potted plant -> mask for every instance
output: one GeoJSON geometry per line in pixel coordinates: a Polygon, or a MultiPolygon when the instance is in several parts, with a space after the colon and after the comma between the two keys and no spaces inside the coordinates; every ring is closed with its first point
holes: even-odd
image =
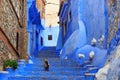
{"type": "Polygon", "coordinates": [[[5,68],[10,68],[11,66],[11,60],[6,60],[5,63],[5,68]]]}
{"type": "Polygon", "coordinates": [[[12,60],[11,62],[11,66],[14,70],[18,68],[18,64],[16,60],[12,60]]]}
{"type": "Polygon", "coordinates": [[[16,70],[18,66],[18,64],[16,60],[6,60],[5,63],[5,67],[6,71],[13,72],[15,71],[13,70],[16,70]]]}

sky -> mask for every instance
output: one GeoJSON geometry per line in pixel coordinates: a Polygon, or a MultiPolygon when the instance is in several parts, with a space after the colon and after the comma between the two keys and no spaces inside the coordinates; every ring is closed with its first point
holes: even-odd
{"type": "Polygon", "coordinates": [[[47,4],[45,10],[45,16],[46,26],[49,27],[50,25],[54,27],[55,26],[59,26],[57,22],[59,21],[58,13],[59,9],[59,0],[46,0],[47,2],[47,4]]]}

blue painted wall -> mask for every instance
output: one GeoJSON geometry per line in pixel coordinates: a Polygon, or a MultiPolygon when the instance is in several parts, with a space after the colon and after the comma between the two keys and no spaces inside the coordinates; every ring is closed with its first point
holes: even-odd
{"type": "Polygon", "coordinates": [[[62,48],[62,27],[59,27],[58,38],[57,40],[56,51],[60,51],[62,48]]]}
{"type": "Polygon", "coordinates": [[[108,22],[107,24],[107,13],[105,0],[95,0],[97,1],[88,0],[90,1],[86,0],[79,0],[73,1],[75,0],[70,0],[71,2],[70,9],[71,7],[72,15],[72,26],[70,26],[70,29],[73,29],[69,31],[73,31],[72,32],[77,29],[78,29],[80,19],[81,20],[82,20],[84,24],[86,29],[87,42],[89,45],[94,36],[94,39],[95,37],[97,41],[101,36],[102,35],[106,36],[105,37],[104,43],[102,44],[97,43],[98,48],[99,47],[104,46],[105,49],[107,46],[107,34],[108,36],[107,30],[108,32],[107,26],[108,22]]]}
{"type": "Polygon", "coordinates": [[[32,56],[36,56],[41,48],[43,46],[41,42],[42,42],[41,39],[42,35],[41,37],[41,33],[44,28],[43,26],[44,22],[43,20],[41,21],[40,13],[36,7],[36,0],[27,0],[27,25],[28,39],[28,55],[32,56]]]}
{"type": "MultiPolygon", "coordinates": [[[[69,58],[73,58],[71,59],[77,60],[77,56],[74,55],[78,55],[79,52],[85,54],[87,54],[88,57],[91,50],[96,51],[96,55],[98,55],[101,54],[98,52],[102,52],[104,57],[102,59],[101,57],[101,60],[106,59],[106,53],[108,33],[108,26],[107,11],[106,4],[105,0],[94,0],[96,1],[90,0],[68,0],[68,2],[63,3],[63,5],[61,11],[59,15],[60,19],[60,24],[62,37],[57,39],[62,39],[62,47],[60,52],[61,56],[61,58],[65,58],[67,56],[69,58]],[[90,43],[91,45],[91,41],[94,37],[97,41],[96,46],[91,49],[90,43]],[[98,41],[103,34],[105,38],[103,42],[104,43],[99,43],[98,41]],[[89,45],[84,49],[89,52],[86,53],[83,51],[85,50],[80,50],[88,44],[89,45]],[[67,23],[67,25],[64,25],[64,23],[67,23]],[[100,50],[96,50],[97,49],[95,48],[99,49],[100,50]],[[101,50],[103,49],[104,51],[101,50]],[[72,17],[69,17],[70,16],[72,17]]],[[[97,56],[96,57],[96,62],[92,62],[96,65],[100,67],[101,64],[103,67],[104,62],[102,63],[99,62],[100,58],[99,60],[97,60],[98,56],[97,56]]],[[[87,57],[86,59],[88,59],[87,57]]]]}
{"type": "MultiPolygon", "coordinates": [[[[105,0],[97,0],[93,1],[91,0],[87,1],[89,0],[83,0],[85,1],[80,1],[82,2],[78,4],[81,5],[82,3],[82,11],[78,10],[81,12],[81,18],[83,21],[86,27],[87,39],[87,41],[90,45],[90,41],[91,41],[93,37],[97,39],[97,40],[102,36],[100,35],[104,35],[105,36],[105,40],[103,44],[102,45],[98,43],[97,44],[98,48],[99,47],[103,45],[105,49],[107,46],[107,37],[108,33],[106,33],[107,31],[107,26],[108,28],[107,23],[108,25],[107,20],[107,16],[108,18],[107,13],[106,4],[105,0]]],[[[79,9],[81,9],[80,7],[79,9]]]]}
{"type": "Polygon", "coordinates": [[[58,37],[59,31],[59,27],[57,26],[55,27],[50,27],[52,28],[46,27],[45,26],[45,31],[44,29],[42,33],[43,39],[43,45],[46,46],[56,46],[57,44],[58,37]],[[48,40],[48,35],[52,35],[52,40],[48,40]]]}
{"type": "Polygon", "coordinates": [[[76,30],[80,28],[79,20],[80,21],[82,21],[85,26],[86,32],[85,30],[86,34],[87,39],[86,39],[88,44],[90,44],[91,40],[94,38],[96,38],[97,41],[103,34],[105,36],[105,40],[104,40],[103,44],[101,44],[97,43],[97,47],[104,46],[105,49],[108,46],[106,45],[108,32],[107,26],[108,28],[107,23],[108,25],[107,20],[107,15],[106,2],[103,0],[95,0],[97,1],[88,0],[90,1],[86,0],[79,0],[73,1],[75,0],[69,0],[69,2],[68,3],[64,3],[64,4],[61,10],[60,17],[60,23],[62,23],[62,21],[67,21],[67,25],[66,27],[67,29],[65,37],[64,35],[62,35],[66,38],[62,38],[66,41],[71,34],[76,30]],[[71,11],[71,18],[72,19],[68,20],[68,17],[67,17],[70,11],[71,11]]]}

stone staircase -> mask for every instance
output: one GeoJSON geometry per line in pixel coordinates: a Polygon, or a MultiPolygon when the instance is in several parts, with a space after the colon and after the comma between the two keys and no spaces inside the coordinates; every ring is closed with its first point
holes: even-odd
{"type": "Polygon", "coordinates": [[[56,55],[55,51],[55,47],[49,48],[50,47],[47,47],[43,48],[40,52],[37,57],[33,58],[32,57],[33,64],[26,63],[23,61],[22,63],[24,64],[19,63],[19,67],[18,68],[14,73],[10,73],[7,78],[7,80],[94,80],[94,76],[97,71],[98,71],[97,67],[94,66],[89,63],[89,61],[84,64],[86,65],[82,66],[82,67],[77,64],[73,61],[68,59],[62,60],[60,59],[58,55],[56,55]],[[50,65],[50,67],[49,71],[44,71],[43,62],[44,57],[45,59],[46,57],[50,65]]]}

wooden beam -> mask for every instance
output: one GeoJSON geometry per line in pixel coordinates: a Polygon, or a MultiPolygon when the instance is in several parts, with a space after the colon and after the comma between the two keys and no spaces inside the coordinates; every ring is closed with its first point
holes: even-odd
{"type": "Polygon", "coordinates": [[[14,54],[12,55],[16,55],[18,58],[20,55],[16,49],[14,47],[4,32],[0,26],[0,38],[6,45],[14,54]]]}
{"type": "Polygon", "coordinates": [[[13,5],[11,0],[7,0],[9,4],[9,5],[12,9],[15,14],[15,15],[17,19],[17,21],[20,27],[22,28],[23,27],[20,22],[18,15],[13,5]]]}

